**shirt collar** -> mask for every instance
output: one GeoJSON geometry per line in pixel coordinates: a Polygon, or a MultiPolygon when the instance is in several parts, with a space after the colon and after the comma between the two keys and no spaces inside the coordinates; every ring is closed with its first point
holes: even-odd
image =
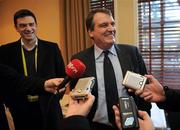
{"type": "MultiPolygon", "coordinates": [[[[28,49],[29,51],[32,50],[37,46],[38,46],[38,39],[36,38],[35,46],[31,47],[33,48],[28,49]]],[[[24,43],[21,37],[21,46],[24,46],[24,43]]]]}
{"type": "MultiPolygon", "coordinates": [[[[98,59],[101,55],[103,51],[106,51],[104,50],[103,50],[100,48],[95,44],[94,45],[95,55],[95,59],[98,59]]],[[[111,54],[117,56],[116,49],[115,51],[114,43],[110,49],[108,49],[111,54]]]]}

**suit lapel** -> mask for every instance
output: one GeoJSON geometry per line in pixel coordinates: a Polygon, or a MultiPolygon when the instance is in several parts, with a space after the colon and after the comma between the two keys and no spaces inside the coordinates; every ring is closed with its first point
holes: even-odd
{"type": "MultiPolygon", "coordinates": [[[[14,58],[18,60],[13,63],[17,63],[17,68],[18,72],[22,73],[23,75],[24,73],[23,65],[22,58],[21,45],[21,41],[19,40],[16,42],[17,46],[15,47],[18,47],[14,50],[11,51],[15,51],[14,55],[15,54],[14,56],[18,58],[14,58]]],[[[15,66],[16,66],[16,65],[15,64],[15,66]]]]}
{"type": "Polygon", "coordinates": [[[86,58],[86,63],[87,61],[86,65],[88,66],[86,66],[88,71],[87,72],[88,74],[86,75],[91,75],[96,77],[96,71],[95,67],[96,69],[95,64],[94,50],[94,46],[90,47],[92,48],[89,48],[86,58]]]}
{"type": "Polygon", "coordinates": [[[128,55],[130,54],[127,54],[121,45],[114,44],[115,46],[116,51],[118,56],[118,58],[120,62],[121,67],[123,75],[124,78],[125,75],[127,70],[132,70],[132,66],[129,56],[128,55]]]}
{"type": "Polygon", "coordinates": [[[46,50],[43,45],[42,41],[39,39],[38,40],[38,47],[37,60],[37,73],[40,73],[41,72],[41,68],[44,68],[42,67],[43,65],[44,58],[47,58],[46,54],[47,56],[46,51],[46,50]]]}

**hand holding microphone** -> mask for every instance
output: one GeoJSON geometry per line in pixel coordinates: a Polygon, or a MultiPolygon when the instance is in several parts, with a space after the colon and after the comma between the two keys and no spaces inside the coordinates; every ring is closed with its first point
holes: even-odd
{"type": "Polygon", "coordinates": [[[64,79],[57,88],[57,90],[56,94],[51,97],[48,104],[47,112],[50,113],[52,112],[50,111],[54,111],[54,107],[59,107],[59,100],[63,97],[64,93],[63,88],[65,88],[67,83],[71,80],[77,78],[79,78],[84,72],[86,68],[86,67],[80,60],[76,59],[73,60],[67,65],[65,69],[66,73],[66,77],[64,79]]]}
{"type": "Polygon", "coordinates": [[[65,71],[66,71],[66,75],[67,75],[59,86],[58,86],[57,91],[58,93],[60,89],[64,88],[69,81],[73,79],[78,78],[83,74],[86,68],[86,66],[78,59],[74,59],[66,66],[65,71]]]}

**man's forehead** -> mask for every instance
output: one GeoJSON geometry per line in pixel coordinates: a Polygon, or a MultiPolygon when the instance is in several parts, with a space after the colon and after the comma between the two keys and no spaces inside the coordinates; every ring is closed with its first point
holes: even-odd
{"type": "Polygon", "coordinates": [[[35,21],[33,17],[31,16],[24,16],[26,17],[21,17],[17,19],[18,24],[19,23],[23,23],[22,24],[24,23],[25,24],[31,23],[35,23],[35,21]]]}
{"type": "Polygon", "coordinates": [[[114,19],[112,18],[110,18],[106,19],[102,18],[98,17],[100,18],[94,19],[94,23],[97,25],[108,23],[115,23],[114,19]]]}
{"type": "Polygon", "coordinates": [[[16,24],[23,25],[34,24],[36,22],[19,22],[16,24]]]}

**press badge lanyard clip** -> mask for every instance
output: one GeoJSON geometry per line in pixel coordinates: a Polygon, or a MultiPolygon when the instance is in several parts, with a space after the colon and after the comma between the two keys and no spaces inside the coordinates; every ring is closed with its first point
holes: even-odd
{"type": "MultiPolygon", "coordinates": [[[[26,76],[28,76],[27,70],[27,66],[25,56],[23,47],[21,46],[22,60],[23,64],[24,74],[26,76]]],[[[33,102],[38,100],[38,96],[35,96],[27,95],[28,99],[29,102],[33,102]]],[[[35,69],[37,73],[37,56],[38,48],[36,45],[35,52],[35,69]]]]}

